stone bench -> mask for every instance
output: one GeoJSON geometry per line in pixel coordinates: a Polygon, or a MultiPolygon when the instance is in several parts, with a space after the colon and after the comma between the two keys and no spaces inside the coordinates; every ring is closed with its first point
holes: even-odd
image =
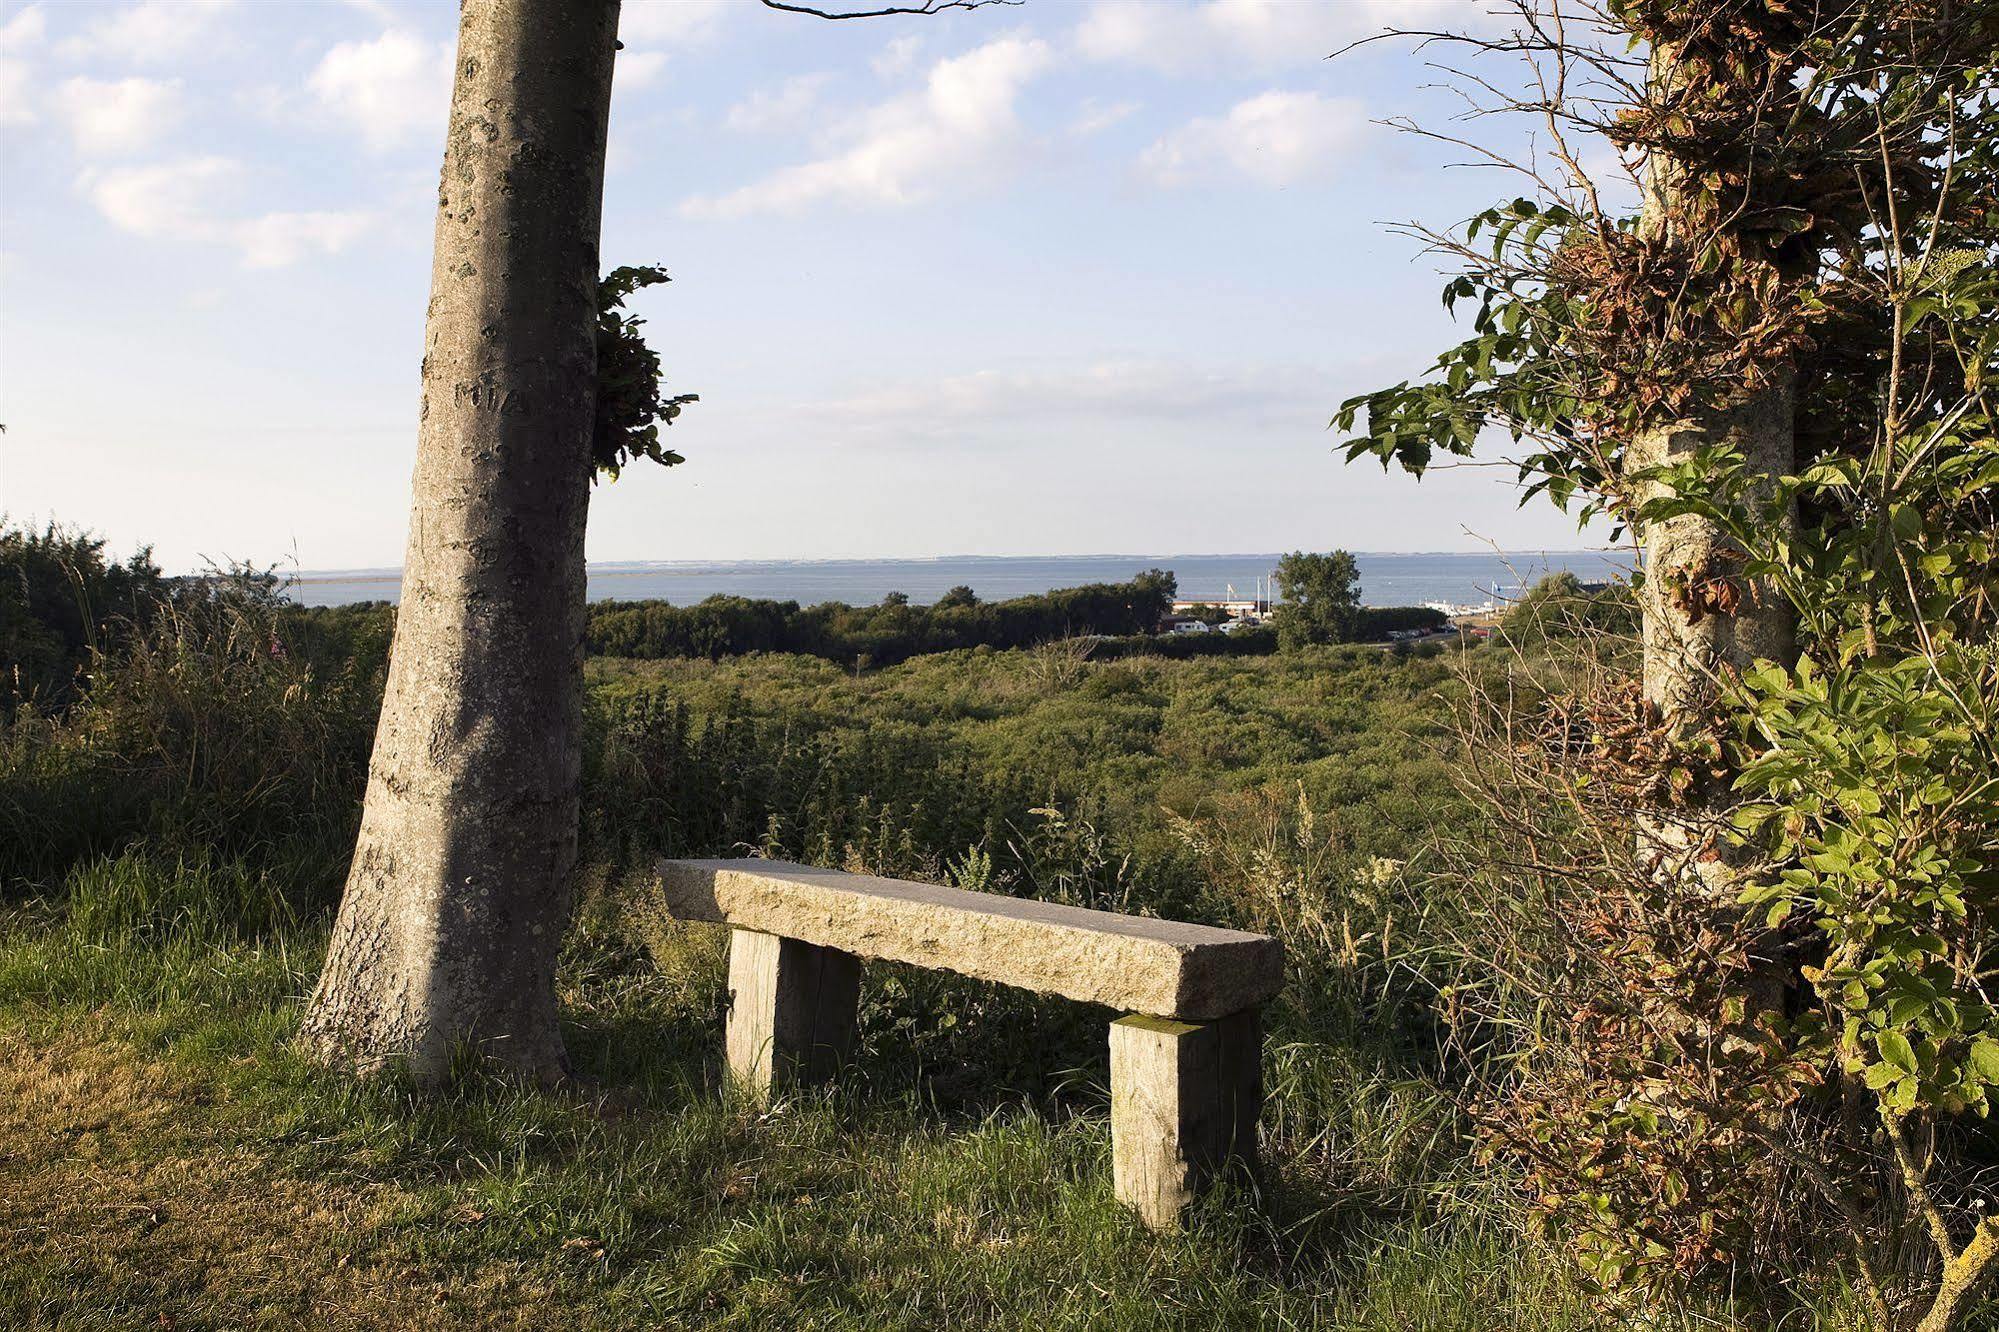
{"type": "Polygon", "coordinates": [[[677,918],[731,925],[726,1053],[731,1075],[757,1096],[831,1076],[851,1050],[855,1034],[861,959],[875,958],[917,965],[1119,1009],[1129,1014],[1109,1026],[1114,1182],[1117,1197],[1155,1229],[1176,1225],[1186,1206],[1228,1169],[1253,1166],[1261,1098],[1259,1008],[1282,985],[1282,945],[1266,936],[757,859],[661,860],[656,869],[665,907],[677,918]]]}

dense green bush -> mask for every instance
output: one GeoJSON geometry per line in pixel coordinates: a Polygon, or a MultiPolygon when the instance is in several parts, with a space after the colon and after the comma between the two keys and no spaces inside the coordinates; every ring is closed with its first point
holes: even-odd
{"type": "Polygon", "coordinates": [[[306,847],[334,868],[351,849],[382,683],[382,655],[365,634],[316,646],[322,661],[288,647],[284,632],[289,613],[269,579],[219,578],[186,582],[139,615],[121,645],[93,653],[89,689],[59,718],[28,704],[0,721],[0,882],[46,882],[80,859],[118,853],[137,843],[292,859],[306,847]]]}
{"type": "Polygon", "coordinates": [[[46,710],[64,707],[80,693],[82,676],[96,650],[117,648],[150,607],[166,597],[169,584],[144,548],[120,564],[105,559],[104,540],[51,523],[40,531],[0,525],[0,713],[11,712],[24,701],[46,710]]]}
{"type": "Polygon", "coordinates": [[[1264,656],[1277,651],[1277,635],[1267,625],[1226,633],[1219,632],[1111,637],[1099,639],[1092,646],[1092,659],[1105,661],[1131,657],[1156,657],[1169,660],[1204,658],[1264,656]]]}
{"type": "Polygon", "coordinates": [[[1350,552],[1339,550],[1328,553],[1291,552],[1280,559],[1274,574],[1282,599],[1272,616],[1281,644],[1287,650],[1308,645],[1351,642],[1357,638],[1361,609],[1358,563],[1350,552]]]}
{"type": "Polygon", "coordinates": [[[1409,607],[1364,607],[1359,610],[1355,628],[1355,639],[1362,642],[1378,641],[1393,632],[1415,631],[1434,632],[1447,628],[1451,620],[1444,612],[1428,606],[1409,607]]]}
{"type": "Polygon", "coordinates": [[[1500,625],[1508,641],[1521,649],[1536,647],[1551,639],[1573,638],[1588,635],[1635,636],[1639,627],[1639,609],[1630,584],[1621,581],[1594,588],[1586,587],[1574,574],[1564,571],[1543,576],[1508,610],[1500,625]]]}
{"type": "Polygon", "coordinates": [[[1126,583],[1089,585],[995,602],[979,602],[964,588],[931,607],[917,606],[894,595],[875,607],[854,607],[836,601],[803,608],[798,603],[716,596],[687,607],[661,601],[593,603],[589,610],[588,646],[592,654],[623,657],[705,657],[713,660],[755,651],[806,654],[848,664],[890,665],[919,654],[980,646],[1010,649],[1083,634],[1150,634],[1166,611],[1175,591],[1172,574],[1153,569],[1126,583]]]}

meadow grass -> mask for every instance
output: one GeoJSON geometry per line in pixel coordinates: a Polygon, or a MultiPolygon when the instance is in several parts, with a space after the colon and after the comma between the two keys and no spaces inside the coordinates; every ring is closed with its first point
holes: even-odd
{"type": "MultiPolygon", "coordinates": [[[[419,1096],[393,1078],[365,1083],[317,1071],[288,1042],[323,947],[323,927],[289,917],[294,885],[237,864],[133,854],[76,867],[54,899],[10,908],[0,929],[0,1200],[0,1326],[71,1328],[397,1327],[798,1328],[1576,1330],[1604,1325],[1557,1262],[1535,1250],[1458,1150],[1422,1150],[1423,1138],[1452,1133],[1446,1097],[1386,1076],[1357,1049],[1336,1057],[1273,1049],[1269,1071],[1281,1106],[1289,1078],[1348,1078],[1337,1152],[1273,1131],[1276,1158],[1262,1195],[1217,1194],[1183,1236],[1152,1236],[1112,1199],[1100,1074],[1077,1070],[1057,1094],[1027,1099],[999,1088],[941,1098],[879,1020],[841,1086],[759,1109],[722,1085],[719,1070],[720,939],[689,927],[669,940],[670,969],[582,923],[562,978],[576,1084],[554,1093],[496,1080],[470,1067],[442,1094],[419,1096]]],[[[1660,1328],[1760,1327],[1711,1312],[1661,1315],[1660,1328]]]]}
{"type": "MultiPolygon", "coordinates": [[[[1419,865],[1424,826],[1451,816],[1449,697],[1488,657],[1336,648],[1235,660],[1088,660],[1074,653],[953,651],[858,675],[811,658],[591,663],[580,906],[559,977],[576,1081],[554,1093],[494,1080],[470,1064],[441,1095],[322,1073],[289,1043],[320,960],[355,826],[379,684],[380,637],[304,636],[228,601],[183,611],[109,658],[70,711],[0,717],[0,1327],[329,1327],[1345,1329],[1569,1332],[1615,1321],[1526,1230],[1517,1188],[1476,1158],[1466,1103],[1491,1069],[1449,1037],[1436,999],[1483,964],[1462,954],[1464,895],[1435,891],[1419,865]],[[859,1051],[835,1088],[761,1110],[730,1094],[720,1074],[723,937],[640,911],[650,858],[749,850],[981,889],[1265,930],[1286,943],[1288,986],[1268,1008],[1261,1191],[1216,1194],[1181,1236],[1143,1232],[1110,1196],[1106,1011],[886,963],[867,968],[859,1051]]],[[[1838,1291],[1646,1313],[1649,1329],[1846,1327],[1838,1291]]]]}

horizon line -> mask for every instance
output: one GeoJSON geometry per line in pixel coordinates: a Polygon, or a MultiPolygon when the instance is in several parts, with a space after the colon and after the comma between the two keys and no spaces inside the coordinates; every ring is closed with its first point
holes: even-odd
{"type": "MultiPolygon", "coordinates": [[[[892,556],[750,557],[711,559],[691,558],[667,560],[618,559],[586,562],[586,571],[609,574],[651,572],[680,568],[689,569],[760,566],[800,566],[846,564],[931,564],[958,561],[1006,561],[1051,560],[1097,561],[1120,560],[1140,561],[1280,558],[1288,552],[1216,552],[1051,554],[892,556]]],[[[1357,550],[1349,552],[1357,557],[1486,556],[1503,560],[1518,556],[1617,554],[1624,549],[1618,546],[1546,547],[1511,550],[1357,550]]],[[[292,570],[288,576],[295,582],[383,581],[402,577],[403,565],[292,570]]]]}

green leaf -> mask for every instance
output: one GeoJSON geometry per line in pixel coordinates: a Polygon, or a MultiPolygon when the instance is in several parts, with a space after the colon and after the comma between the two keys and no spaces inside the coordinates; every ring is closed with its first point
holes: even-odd
{"type": "Polygon", "coordinates": [[[1907,1037],[1897,1031],[1883,1030],[1876,1034],[1875,1043],[1882,1059],[1902,1072],[1913,1076],[1919,1071],[1914,1051],[1907,1037]]]}
{"type": "Polygon", "coordinates": [[[1876,1064],[1868,1067],[1864,1076],[1864,1082],[1868,1089],[1878,1091],[1898,1081],[1905,1075],[1890,1064],[1876,1064]]]}

